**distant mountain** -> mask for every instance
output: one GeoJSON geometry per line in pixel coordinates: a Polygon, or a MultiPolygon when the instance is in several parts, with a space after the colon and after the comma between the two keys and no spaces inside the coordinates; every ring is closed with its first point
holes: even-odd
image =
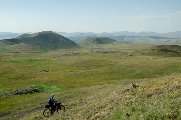
{"type": "MultiPolygon", "coordinates": [[[[132,42],[143,41],[147,40],[153,42],[151,41],[155,42],[164,41],[162,42],[169,41],[176,41],[180,42],[181,38],[181,31],[171,32],[165,33],[147,32],[136,32],[123,31],[119,32],[105,32],[101,33],[85,32],[75,32],[73,33],[59,32],[59,34],[64,36],[73,41],[78,43],[81,40],[85,39],[89,37],[106,37],[117,40],[117,41],[132,42]]],[[[5,39],[14,38],[21,34],[6,32],[5,32],[0,33],[0,38],[3,39],[5,39]],[[15,37],[13,37],[14,35],[15,37]]]]}
{"type": "Polygon", "coordinates": [[[119,32],[105,33],[107,32],[103,33],[99,33],[98,35],[103,36],[155,36],[159,37],[172,38],[181,38],[181,31],[172,32],[164,33],[149,32],[136,32],[122,31],[123,32],[119,32]]]}
{"type": "Polygon", "coordinates": [[[68,38],[76,42],[82,39],[84,39],[88,37],[107,37],[120,41],[133,41],[143,39],[155,40],[168,39],[180,39],[181,37],[181,31],[165,33],[146,32],[132,32],[126,31],[123,31],[119,32],[109,32],[111,33],[107,32],[99,33],[88,32],[82,33],[84,32],[68,33],[63,33],[63,35],[64,35],[68,38]]]}
{"type": "Polygon", "coordinates": [[[17,33],[5,32],[0,32],[0,40],[7,39],[15,38],[19,36],[20,34],[21,36],[21,33],[17,33]]]}
{"type": "Polygon", "coordinates": [[[80,44],[111,44],[119,42],[115,40],[107,37],[88,37],[84,39],[79,41],[80,44]]]}
{"type": "Polygon", "coordinates": [[[88,37],[95,37],[98,35],[96,33],[90,32],[77,32],[71,33],[62,32],[58,33],[61,34],[72,40],[76,42],[78,42],[83,39],[86,39],[88,37]]]}
{"type": "Polygon", "coordinates": [[[50,31],[45,31],[41,32],[32,34],[24,34],[19,36],[19,37],[11,39],[6,39],[2,41],[5,42],[9,44],[18,44],[23,43],[37,46],[41,47],[39,48],[46,51],[49,50],[61,49],[64,48],[62,49],[70,48],[74,48],[79,46],[79,45],[67,38],[57,33],[50,31]]]}
{"type": "Polygon", "coordinates": [[[181,38],[181,31],[177,31],[175,32],[171,32],[160,35],[163,36],[173,38],[181,38]]]}

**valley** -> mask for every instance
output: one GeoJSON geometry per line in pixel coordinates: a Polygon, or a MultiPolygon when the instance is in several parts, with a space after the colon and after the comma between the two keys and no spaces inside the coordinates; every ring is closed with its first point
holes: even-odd
{"type": "Polygon", "coordinates": [[[33,120],[48,119],[52,120],[59,119],[107,119],[111,120],[118,119],[147,119],[151,118],[160,119],[181,119],[181,108],[179,107],[181,84],[180,74],[181,72],[181,62],[180,53],[176,54],[174,51],[179,51],[181,46],[160,46],[152,44],[136,43],[124,43],[96,44],[84,45],[77,48],[61,49],[45,51],[34,45],[25,43],[15,44],[11,44],[1,43],[0,48],[0,78],[1,82],[0,87],[0,119],[22,119],[33,120]],[[55,99],[61,99],[63,104],[66,106],[66,112],[64,115],[57,113],[53,116],[49,118],[45,118],[42,113],[52,92],[55,94],[55,99]],[[132,84],[139,85],[135,89],[132,84]],[[165,51],[159,49],[163,49],[161,48],[169,49],[165,51]]]}

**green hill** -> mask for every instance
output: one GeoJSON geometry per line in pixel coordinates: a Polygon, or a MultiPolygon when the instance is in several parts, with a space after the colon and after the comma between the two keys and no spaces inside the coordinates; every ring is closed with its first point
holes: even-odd
{"type": "Polygon", "coordinates": [[[86,45],[91,44],[111,44],[119,42],[115,40],[107,37],[88,37],[84,39],[79,41],[81,44],[88,44],[86,45]]]}
{"type": "Polygon", "coordinates": [[[72,48],[78,47],[79,45],[67,38],[61,35],[60,35],[57,33],[49,31],[45,31],[41,32],[32,34],[24,34],[16,38],[12,39],[8,39],[2,40],[5,42],[12,45],[17,44],[23,43],[33,45],[40,47],[41,50],[45,50],[46,51],[51,50],[72,48]]]}

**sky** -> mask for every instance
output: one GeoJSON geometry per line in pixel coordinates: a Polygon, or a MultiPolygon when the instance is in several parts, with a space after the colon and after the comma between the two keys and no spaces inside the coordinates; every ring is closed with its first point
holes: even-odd
{"type": "Polygon", "coordinates": [[[123,31],[140,32],[144,31],[149,32],[159,32],[161,33],[177,31],[181,31],[181,0],[0,0],[0,32],[35,32],[44,31],[67,32],[116,32],[123,31]]]}

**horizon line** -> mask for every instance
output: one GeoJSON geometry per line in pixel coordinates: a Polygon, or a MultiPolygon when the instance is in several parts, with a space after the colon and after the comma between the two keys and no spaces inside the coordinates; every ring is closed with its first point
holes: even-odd
{"type": "Polygon", "coordinates": [[[116,33],[123,32],[138,33],[144,33],[142,32],[149,33],[157,33],[162,34],[166,33],[181,32],[181,30],[173,31],[165,32],[161,32],[147,31],[136,31],[138,32],[134,31],[114,31],[110,32],[112,31],[108,32],[104,31],[106,32],[99,32],[85,31],[84,32],[82,31],[69,32],[61,31],[47,30],[43,30],[41,31],[27,32],[14,32],[0,31],[0,33],[36,33],[40,32],[49,31],[59,33],[93,33],[97,34],[106,33],[116,33]]]}

